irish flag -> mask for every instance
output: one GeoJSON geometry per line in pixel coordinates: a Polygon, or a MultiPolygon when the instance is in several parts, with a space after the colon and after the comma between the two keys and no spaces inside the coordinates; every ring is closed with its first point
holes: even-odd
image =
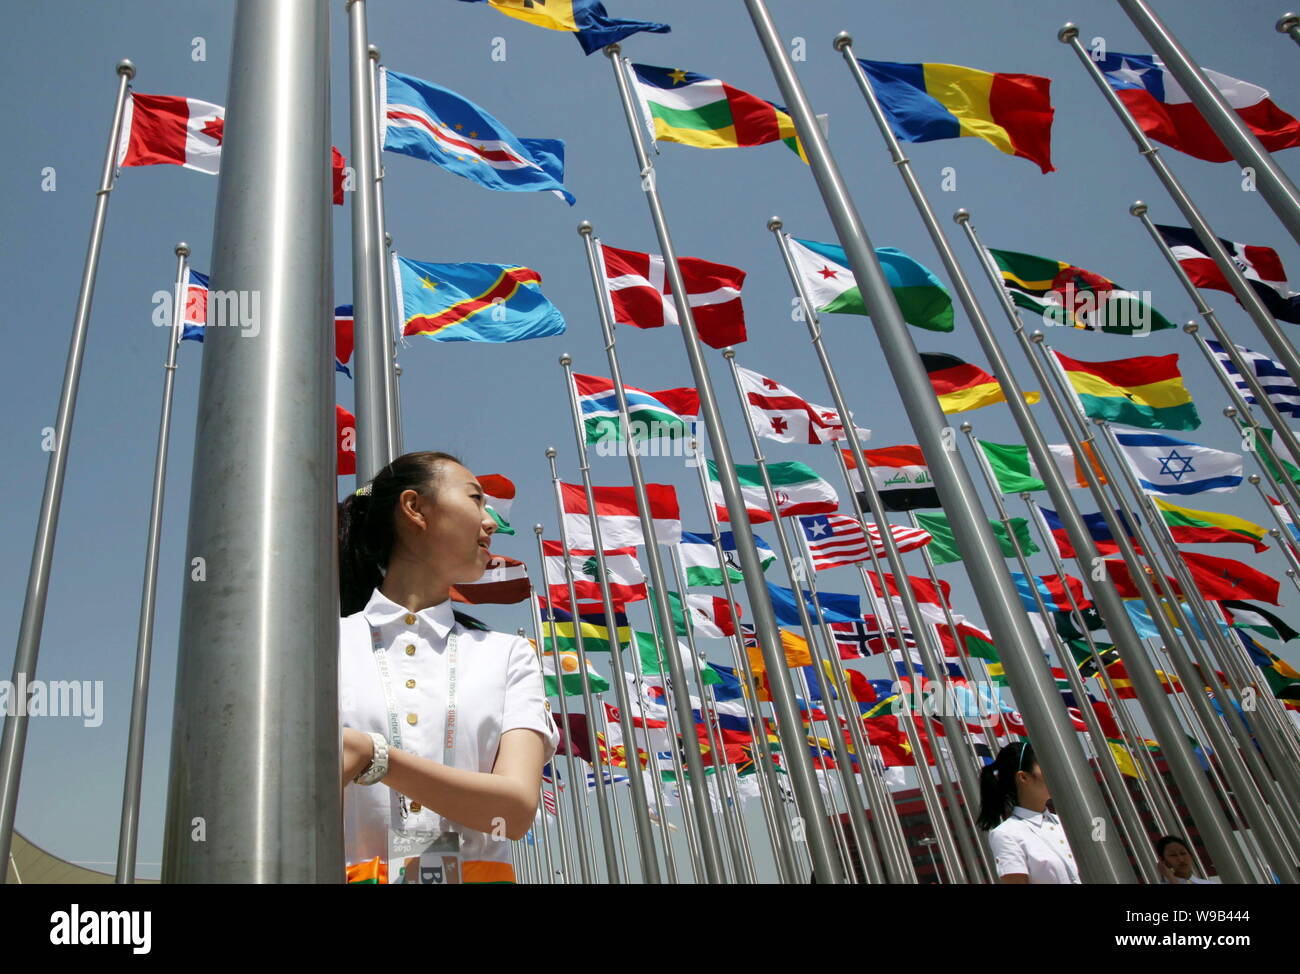
{"type": "MultiPolygon", "coordinates": [[[[999,444],[981,440],[977,441],[993,472],[1003,495],[1045,489],[1040,473],[1026,446],[1019,444],[999,444]]],[[[1047,444],[1059,472],[1068,486],[1081,488],[1088,486],[1082,465],[1068,444],[1047,444]]],[[[1090,458],[1092,471],[1100,484],[1107,484],[1099,462],[1090,445],[1085,445],[1085,451],[1090,458]]]]}
{"type": "MultiPolygon", "coordinates": [[[[777,504],[777,515],[784,517],[807,514],[833,513],[838,510],[839,500],[834,488],[806,465],[795,461],[766,464],[777,504]]],[[[762,476],[757,466],[737,464],[735,468],[750,520],[755,524],[774,520],[764,487],[762,476]]],[[[721,521],[730,521],[714,461],[708,459],[709,492],[714,504],[717,518],[721,521]]]]}
{"type": "MultiPolygon", "coordinates": [[[[606,549],[641,545],[645,544],[633,487],[592,487],[596,513],[598,518],[602,544],[606,549]]],[[[664,484],[645,484],[656,543],[675,544],[681,541],[681,523],[675,487],[664,484]]],[[[565,528],[569,542],[576,547],[594,547],[586,493],[583,485],[561,483],[565,528]]]]}

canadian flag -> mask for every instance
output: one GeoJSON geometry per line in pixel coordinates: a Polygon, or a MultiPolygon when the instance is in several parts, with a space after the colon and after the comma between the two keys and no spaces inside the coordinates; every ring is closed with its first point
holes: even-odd
{"type": "MultiPolygon", "coordinates": [[[[679,325],[662,256],[602,246],[607,287],[617,322],[641,328],[658,328],[666,324],[679,325]]],[[[746,338],[741,290],[747,273],[741,269],[696,258],[682,257],[677,260],[686,285],[688,299],[701,341],[715,349],[744,342],[746,338]]]]}
{"type": "MultiPolygon", "coordinates": [[[[201,100],[179,96],[153,95],[133,93],[125,108],[125,115],[118,146],[117,163],[118,167],[173,164],[215,175],[219,172],[220,157],[224,126],[224,108],[201,100]]],[[[335,205],[342,205],[346,160],[336,147],[331,147],[332,194],[335,205]]]]}

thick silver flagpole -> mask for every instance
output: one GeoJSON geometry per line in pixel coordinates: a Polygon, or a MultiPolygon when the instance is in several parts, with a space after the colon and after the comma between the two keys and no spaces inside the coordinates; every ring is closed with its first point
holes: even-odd
{"type": "Polygon", "coordinates": [[[365,0],[345,0],[349,21],[350,106],[352,162],[357,180],[351,202],[352,275],[354,322],[354,373],[356,428],[356,482],[366,483],[392,460],[391,401],[391,338],[383,329],[381,291],[384,279],[380,265],[383,239],[377,200],[376,100],[372,89],[365,0]]]}
{"type": "Polygon", "coordinates": [[[1252,170],[1260,193],[1295,240],[1300,244],[1300,191],[1231,107],[1219,91],[1145,0],[1117,0],[1118,4],[1142,34],[1168,70],[1172,73],[1205,120],[1241,166],[1252,170]]]}
{"type": "Polygon", "coordinates": [[[332,320],[328,9],[322,0],[282,0],[274,5],[243,1],[236,7],[225,134],[212,253],[212,291],[238,297],[241,328],[206,326],[193,475],[162,880],[171,883],[344,881],[338,714],[338,615],[333,340],[320,323],[332,320]]]}
{"type": "MultiPolygon", "coordinates": [[[[651,217],[655,228],[688,359],[699,396],[701,413],[709,438],[749,598],[755,632],[769,672],[780,673],[786,664],[775,617],[763,580],[761,565],[713,388],[657,188],[656,174],[642,143],[642,117],[634,105],[617,43],[604,49],[612,64],[651,217]]],[[[814,778],[810,758],[805,747],[785,752],[788,774],[804,824],[809,851],[820,882],[837,883],[843,876],[838,862],[832,854],[833,841],[820,791],[814,778]]],[[[800,741],[804,737],[792,690],[786,680],[771,680],[773,705],[780,734],[784,740],[800,741]]],[[[706,863],[718,861],[717,837],[710,817],[702,830],[704,839],[711,844],[705,851],[706,863]]]]}
{"type": "Polygon", "coordinates": [[[173,298],[173,311],[164,370],[164,387],[155,463],[146,551],[146,561],[138,629],[136,665],[132,701],[115,881],[120,884],[134,882],[150,671],[156,598],[158,564],[177,352],[183,325],[190,247],[183,242],[176,245],[177,268],[173,298]]]}
{"type": "Polygon", "coordinates": [[[1281,17],[1275,24],[1275,29],[1280,33],[1289,35],[1297,44],[1300,44],[1300,16],[1292,12],[1288,12],[1281,17]]]}
{"type": "MultiPolygon", "coordinates": [[[[114,186],[115,161],[130,82],[136,71],[129,59],[117,63],[118,89],[96,201],[54,430],[54,440],[48,464],[29,572],[11,685],[26,686],[35,676],[74,415],[109,196],[114,186]]],[[[0,864],[8,864],[27,732],[28,717],[24,711],[5,716],[0,746],[0,864]]],[[[0,883],[4,883],[8,866],[0,867],[0,883]]]]}
{"type": "Polygon", "coordinates": [[[384,339],[385,361],[387,370],[385,388],[386,413],[389,430],[389,456],[395,458],[402,453],[402,434],[398,376],[400,372],[396,360],[396,337],[390,285],[391,277],[391,262],[389,258],[392,236],[387,232],[384,193],[385,168],[383,164],[382,145],[387,119],[381,116],[382,105],[378,102],[380,49],[371,43],[367,47],[369,61],[367,75],[374,122],[374,134],[371,141],[374,152],[374,177],[375,215],[379,285],[379,318],[384,339]]]}

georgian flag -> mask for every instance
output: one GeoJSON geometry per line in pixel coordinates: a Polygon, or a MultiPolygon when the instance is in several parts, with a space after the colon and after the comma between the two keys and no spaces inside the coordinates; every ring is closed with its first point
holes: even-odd
{"type": "MultiPolygon", "coordinates": [[[[1284,267],[1277,252],[1271,248],[1240,243],[1218,238],[1219,242],[1272,316],[1281,321],[1300,324],[1300,295],[1289,288],[1284,267]]],[[[1188,228],[1156,225],[1156,229],[1195,286],[1232,293],[1232,289],[1224,274],[1205,250],[1195,232],[1188,228]]]]}
{"type": "MultiPolygon", "coordinates": [[[[616,322],[642,328],[654,328],[679,324],[663,256],[618,249],[601,245],[607,287],[616,322]]],[[[678,262],[687,290],[687,296],[701,341],[714,349],[745,342],[746,336],[741,291],[747,273],[739,268],[691,257],[679,257],[678,262]]]]}
{"type": "MultiPolygon", "coordinates": [[[[756,372],[737,366],[741,386],[745,393],[748,415],[757,435],[786,443],[820,444],[848,439],[843,422],[837,410],[812,404],[781,384],[756,372]]],[[[855,426],[860,443],[870,438],[870,430],[855,426]]]]}

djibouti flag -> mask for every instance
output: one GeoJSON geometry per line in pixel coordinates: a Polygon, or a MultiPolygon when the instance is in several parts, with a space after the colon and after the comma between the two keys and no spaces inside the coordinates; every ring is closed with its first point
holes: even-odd
{"type": "MultiPolygon", "coordinates": [[[[861,314],[868,313],[844,251],[837,245],[787,237],[793,262],[814,308],[817,312],[861,314]]],[[[954,330],[954,318],[951,297],[934,274],[902,251],[892,248],[876,248],[876,254],[906,322],[922,329],[948,333],[954,330]]]]}
{"type": "Polygon", "coordinates": [[[540,293],[541,274],[523,266],[468,262],[450,263],[422,262],[394,255],[393,260],[398,305],[401,309],[404,337],[419,335],[438,341],[473,341],[501,343],[563,334],[567,328],[561,313],[540,293]]]}

